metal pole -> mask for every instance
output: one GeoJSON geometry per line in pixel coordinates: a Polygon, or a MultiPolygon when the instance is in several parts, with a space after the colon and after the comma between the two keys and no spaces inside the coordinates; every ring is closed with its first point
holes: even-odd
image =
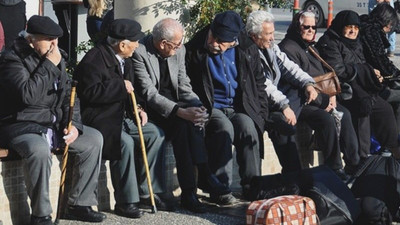
{"type": "Polygon", "coordinates": [[[293,16],[299,12],[300,11],[299,0],[294,0],[293,7],[293,16]]]}
{"type": "Polygon", "coordinates": [[[328,0],[328,13],[327,24],[327,28],[329,28],[332,22],[333,18],[333,0],[328,0]]]}

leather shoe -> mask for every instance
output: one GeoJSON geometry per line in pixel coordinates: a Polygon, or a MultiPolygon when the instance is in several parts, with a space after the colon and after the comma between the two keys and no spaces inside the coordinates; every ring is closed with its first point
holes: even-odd
{"type": "Polygon", "coordinates": [[[127,203],[123,204],[116,204],[115,207],[114,211],[117,215],[130,218],[138,218],[142,217],[144,213],[135,205],[137,204],[130,203],[127,203]]]}
{"type": "Polygon", "coordinates": [[[335,172],[335,173],[342,181],[346,183],[350,178],[350,176],[346,174],[347,173],[343,170],[345,169],[337,169],[333,171],[335,172]]]}
{"type": "Polygon", "coordinates": [[[106,215],[100,212],[97,212],[93,210],[90,206],[74,206],[70,205],[67,207],[67,211],[65,215],[65,219],[82,221],[89,222],[101,222],[106,219],[106,215]]]}
{"type": "Polygon", "coordinates": [[[31,220],[30,225],[53,225],[52,221],[52,217],[50,216],[38,217],[31,215],[31,220]]]}
{"type": "Polygon", "coordinates": [[[199,188],[203,190],[205,192],[215,195],[223,195],[231,193],[231,191],[228,187],[221,183],[217,177],[213,174],[212,174],[207,177],[208,178],[201,180],[203,181],[199,183],[199,188]]]}
{"type": "Polygon", "coordinates": [[[206,206],[198,200],[197,195],[193,192],[182,192],[181,197],[181,207],[195,213],[205,213],[206,211],[206,206]]]}
{"type": "MultiPolygon", "coordinates": [[[[174,202],[165,200],[160,197],[159,195],[155,194],[154,195],[154,199],[157,210],[164,211],[169,211],[171,212],[176,211],[176,207],[174,202]]],[[[139,207],[139,208],[148,209],[152,209],[153,207],[151,203],[151,199],[150,196],[146,198],[140,198],[139,207]]]]}
{"type": "Polygon", "coordinates": [[[216,195],[210,194],[210,201],[219,205],[232,205],[236,203],[237,201],[237,199],[231,194],[233,193],[228,193],[230,194],[220,195],[216,195]]]}

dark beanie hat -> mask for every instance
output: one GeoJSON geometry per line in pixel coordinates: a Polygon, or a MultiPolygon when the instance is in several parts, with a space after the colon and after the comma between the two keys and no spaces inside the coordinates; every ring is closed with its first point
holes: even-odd
{"type": "Polygon", "coordinates": [[[241,30],[243,29],[244,25],[240,15],[233,11],[225,11],[225,12],[217,14],[214,19],[210,27],[211,30],[214,37],[218,38],[220,41],[225,42],[230,42],[235,41],[238,37],[241,30]]]}
{"type": "Polygon", "coordinates": [[[144,37],[144,33],[141,30],[141,25],[137,22],[133,20],[129,19],[117,19],[113,21],[112,21],[109,27],[108,35],[113,38],[120,40],[124,40],[137,41],[143,37],[144,37]]]}
{"type": "Polygon", "coordinates": [[[345,10],[338,13],[333,20],[330,28],[334,30],[337,34],[342,35],[343,28],[348,25],[355,25],[360,26],[360,21],[359,16],[356,12],[349,10],[345,10]]]}
{"type": "Polygon", "coordinates": [[[46,16],[42,16],[34,15],[28,20],[26,32],[32,34],[38,34],[43,35],[48,37],[57,38],[63,36],[63,31],[61,27],[51,19],[50,18],[46,16]]]}

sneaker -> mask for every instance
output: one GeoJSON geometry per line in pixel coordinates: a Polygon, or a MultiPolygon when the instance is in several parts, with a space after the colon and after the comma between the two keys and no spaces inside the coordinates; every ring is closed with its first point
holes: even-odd
{"type": "Polygon", "coordinates": [[[232,205],[236,203],[237,201],[237,199],[231,194],[233,193],[229,193],[229,194],[220,195],[216,195],[210,194],[210,201],[219,205],[232,205]]]}
{"type": "Polygon", "coordinates": [[[394,57],[395,56],[393,52],[387,52],[387,57],[394,57]]]}

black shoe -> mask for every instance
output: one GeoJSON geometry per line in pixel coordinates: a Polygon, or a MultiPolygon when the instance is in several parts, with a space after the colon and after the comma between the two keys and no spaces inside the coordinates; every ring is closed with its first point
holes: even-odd
{"type": "Polygon", "coordinates": [[[346,183],[350,178],[350,176],[346,174],[347,173],[343,170],[345,169],[336,169],[338,170],[333,170],[338,177],[344,182],[346,183]]]}
{"type": "Polygon", "coordinates": [[[69,205],[67,208],[66,214],[65,215],[65,219],[82,221],[89,222],[101,222],[106,219],[106,215],[102,213],[94,211],[90,206],[73,206],[69,205]]]}
{"type": "Polygon", "coordinates": [[[31,215],[31,220],[30,225],[53,225],[52,221],[52,217],[51,216],[39,217],[38,217],[31,215]]]}
{"type": "Polygon", "coordinates": [[[228,193],[230,194],[220,195],[216,195],[210,194],[210,201],[215,203],[219,205],[232,205],[236,203],[237,201],[237,199],[231,194],[233,193],[228,193]]]}
{"type": "MultiPolygon", "coordinates": [[[[156,194],[154,194],[154,199],[157,210],[164,211],[169,211],[171,212],[176,211],[176,204],[170,200],[169,201],[167,200],[162,199],[161,197],[156,194]]],[[[150,196],[146,198],[140,198],[139,207],[139,208],[148,209],[152,209],[153,207],[151,203],[151,199],[150,196]]]]}
{"type": "Polygon", "coordinates": [[[221,183],[217,177],[214,175],[212,174],[209,176],[205,179],[204,178],[200,184],[199,182],[199,188],[203,190],[202,191],[215,195],[223,195],[231,193],[231,191],[228,187],[221,183]]]}
{"type": "Polygon", "coordinates": [[[360,166],[356,165],[352,165],[346,164],[344,168],[345,173],[349,175],[353,175],[358,171],[358,167],[360,166]]]}
{"type": "Polygon", "coordinates": [[[206,206],[198,200],[197,195],[193,192],[182,192],[181,197],[181,205],[183,208],[195,213],[205,213],[206,211],[206,206]]]}
{"type": "Polygon", "coordinates": [[[142,217],[144,213],[134,204],[132,203],[128,203],[126,204],[116,204],[115,207],[114,211],[117,215],[130,218],[138,218],[142,217]]]}

